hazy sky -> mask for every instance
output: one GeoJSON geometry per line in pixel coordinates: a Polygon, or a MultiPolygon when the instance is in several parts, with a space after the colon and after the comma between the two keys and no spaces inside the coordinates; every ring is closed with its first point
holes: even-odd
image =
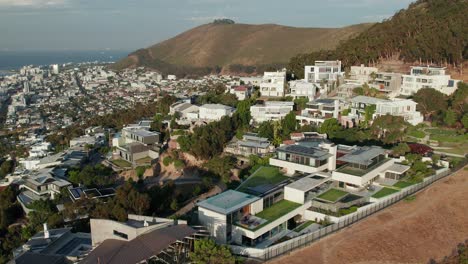
{"type": "Polygon", "coordinates": [[[251,23],[256,24],[271,23],[301,27],[336,27],[365,22],[378,22],[405,7],[413,0],[0,0],[0,50],[88,50],[115,49],[130,50],[145,47],[176,35],[195,26],[209,22],[216,18],[230,18],[239,23],[251,23]]]}

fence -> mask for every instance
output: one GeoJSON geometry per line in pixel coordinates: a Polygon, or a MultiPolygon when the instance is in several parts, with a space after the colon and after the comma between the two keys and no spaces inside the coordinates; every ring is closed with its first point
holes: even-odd
{"type": "MultiPolygon", "coordinates": [[[[377,202],[367,206],[356,212],[339,218],[341,219],[337,222],[314,232],[305,234],[291,239],[265,249],[261,252],[256,251],[256,254],[249,255],[250,258],[258,259],[264,261],[269,260],[300,248],[307,246],[316,241],[326,236],[355,223],[360,220],[385,208],[403,199],[404,198],[417,192],[431,184],[445,177],[458,170],[468,163],[466,160],[451,170],[447,169],[437,174],[427,178],[422,182],[411,186],[404,189],[399,192],[384,198],[377,202]]],[[[243,252],[250,252],[246,248],[243,252]]]]}

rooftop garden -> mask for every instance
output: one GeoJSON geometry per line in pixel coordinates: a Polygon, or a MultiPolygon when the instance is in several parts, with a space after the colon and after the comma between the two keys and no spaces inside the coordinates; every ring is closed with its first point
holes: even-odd
{"type": "Polygon", "coordinates": [[[397,189],[384,187],[379,191],[373,195],[371,196],[374,198],[382,198],[389,195],[399,192],[399,190],[397,189]]]}
{"type": "Polygon", "coordinates": [[[348,192],[347,192],[332,188],[324,193],[320,194],[322,195],[317,196],[317,198],[328,201],[333,203],[336,202],[348,194],[348,192]]]}
{"type": "Polygon", "coordinates": [[[265,220],[267,221],[253,228],[253,230],[257,230],[262,227],[289,213],[294,210],[301,206],[301,204],[300,204],[285,200],[283,200],[279,202],[266,209],[255,215],[255,217],[257,217],[265,220]]]}
{"type": "Polygon", "coordinates": [[[279,169],[275,167],[261,167],[256,171],[242,184],[239,186],[238,191],[242,192],[246,192],[250,187],[254,187],[268,184],[273,185],[277,184],[289,178],[280,173],[279,169]]]}
{"type": "Polygon", "coordinates": [[[129,162],[125,160],[121,159],[116,159],[118,160],[114,160],[111,162],[118,166],[122,168],[131,167],[132,167],[132,164],[129,162]]]}
{"type": "Polygon", "coordinates": [[[352,175],[357,176],[363,176],[381,165],[386,162],[390,160],[390,158],[386,158],[384,159],[365,169],[364,169],[353,167],[349,164],[347,164],[337,169],[338,172],[352,175]]]}

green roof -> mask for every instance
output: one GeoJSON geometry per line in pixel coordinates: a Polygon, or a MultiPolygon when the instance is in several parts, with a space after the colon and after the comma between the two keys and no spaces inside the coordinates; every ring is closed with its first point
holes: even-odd
{"type": "Polygon", "coordinates": [[[278,168],[274,167],[261,167],[255,171],[251,176],[236,189],[241,192],[258,193],[262,193],[266,190],[272,189],[278,184],[288,179],[288,177],[281,174],[278,168]]]}

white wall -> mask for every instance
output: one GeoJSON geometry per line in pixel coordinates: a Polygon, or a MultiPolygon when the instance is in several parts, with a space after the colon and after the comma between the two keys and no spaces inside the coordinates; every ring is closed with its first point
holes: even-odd
{"type": "Polygon", "coordinates": [[[303,204],[304,204],[305,198],[305,192],[291,188],[287,186],[285,186],[284,191],[284,199],[287,200],[298,203],[303,204]]]}
{"type": "Polygon", "coordinates": [[[256,201],[250,205],[251,214],[255,215],[256,214],[262,211],[263,211],[263,199],[263,198],[256,201]]]}
{"type": "Polygon", "coordinates": [[[306,173],[313,173],[326,170],[328,168],[328,164],[323,165],[317,168],[305,165],[293,163],[294,162],[284,161],[279,159],[271,158],[270,159],[270,165],[286,169],[287,171],[287,175],[293,175],[296,171],[306,173]]]}
{"type": "Polygon", "coordinates": [[[226,224],[227,222],[226,215],[220,214],[216,212],[206,209],[207,208],[198,207],[198,219],[201,224],[206,227],[209,232],[210,232],[211,236],[215,238],[216,242],[220,244],[226,244],[226,224]]]}

